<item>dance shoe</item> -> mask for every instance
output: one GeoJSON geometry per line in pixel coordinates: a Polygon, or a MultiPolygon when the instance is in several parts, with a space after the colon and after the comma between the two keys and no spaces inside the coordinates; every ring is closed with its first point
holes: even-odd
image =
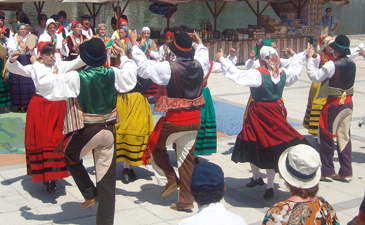
{"type": "Polygon", "coordinates": [[[57,192],[59,191],[56,184],[56,181],[52,180],[51,182],[50,180],[48,187],[47,186],[47,191],[53,194],[55,193],[59,193],[57,192]]]}
{"type": "Polygon", "coordinates": [[[122,183],[127,184],[130,182],[129,171],[129,169],[128,168],[124,168],[122,172],[122,176],[121,179],[122,183]]]}
{"type": "Polygon", "coordinates": [[[164,197],[170,194],[180,186],[180,182],[178,181],[176,181],[172,183],[167,183],[163,192],[161,192],[160,197],[164,197]]]}
{"type": "Polygon", "coordinates": [[[265,193],[263,197],[266,199],[268,199],[274,197],[274,189],[272,188],[268,188],[270,189],[266,189],[265,192],[265,193]]]}
{"type": "Polygon", "coordinates": [[[250,182],[246,184],[246,187],[252,188],[258,185],[261,186],[263,186],[265,184],[262,178],[260,176],[260,178],[256,180],[252,179],[254,178],[252,177],[250,182]]]}
{"type": "Polygon", "coordinates": [[[81,209],[85,209],[97,203],[98,201],[98,196],[95,197],[91,199],[85,199],[85,200],[81,205],[81,209]]]}
{"type": "Polygon", "coordinates": [[[343,181],[344,179],[352,177],[352,175],[347,176],[339,174],[334,174],[330,176],[332,177],[331,178],[335,180],[343,181]]]}
{"type": "Polygon", "coordinates": [[[174,210],[181,211],[190,210],[194,208],[194,207],[193,203],[185,203],[179,202],[177,203],[172,203],[170,206],[170,208],[174,210]]]}
{"type": "Polygon", "coordinates": [[[129,169],[128,172],[129,180],[130,182],[134,181],[138,179],[136,175],[137,174],[135,174],[133,169],[129,169]]]}

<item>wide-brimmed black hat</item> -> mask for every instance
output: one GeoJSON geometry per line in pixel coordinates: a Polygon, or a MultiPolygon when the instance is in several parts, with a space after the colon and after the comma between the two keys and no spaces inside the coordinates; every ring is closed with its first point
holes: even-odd
{"type": "Polygon", "coordinates": [[[61,18],[61,16],[57,14],[55,14],[50,17],[51,18],[55,20],[60,20],[61,18]]]}
{"type": "Polygon", "coordinates": [[[102,66],[106,61],[106,55],[105,46],[102,40],[98,38],[93,38],[83,43],[79,46],[80,54],[81,59],[88,65],[93,67],[102,66]]]}
{"type": "Polygon", "coordinates": [[[350,55],[351,53],[349,48],[350,44],[350,41],[348,37],[344,35],[338,35],[335,40],[336,41],[332,42],[329,46],[334,49],[333,50],[342,54],[343,55],[350,55]]]}
{"type": "Polygon", "coordinates": [[[175,41],[169,43],[169,47],[170,49],[176,56],[185,58],[189,58],[194,56],[195,51],[193,47],[192,46],[192,40],[190,36],[186,33],[182,33],[178,35],[175,41]]]}
{"type": "Polygon", "coordinates": [[[86,14],[85,14],[80,17],[83,19],[92,19],[92,17],[90,15],[86,14]]]}

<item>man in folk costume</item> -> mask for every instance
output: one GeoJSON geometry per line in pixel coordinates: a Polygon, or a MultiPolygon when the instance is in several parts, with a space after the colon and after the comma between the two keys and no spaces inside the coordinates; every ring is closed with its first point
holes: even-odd
{"type": "Polygon", "coordinates": [[[87,15],[82,15],[81,18],[82,30],[82,34],[86,36],[88,38],[86,39],[91,39],[92,36],[95,35],[95,29],[92,25],[91,27],[90,21],[92,18],[91,16],[86,14],[87,15]]]}
{"type": "Polygon", "coordinates": [[[47,20],[46,25],[46,32],[43,33],[39,38],[39,42],[51,42],[55,47],[56,51],[55,56],[55,60],[58,62],[63,61],[63,56],[68,56],[69,54],[69,49],[64,46],[62,34],[58,34],[56,31],[56,24],[54,19],[51,18],[47,20]]]}
{"type": "Polygon", "coordinates": [[[190,183],[192,171],[194,167],[194,147],[196,136],[200,127],[200,108],[204,106],[204,98],[202,94],[203,80],[208,73],[210,67],[209,62],[208,50],[202,43],[201,39],[194,32],[193,36],[199,44],[194,54],[194,50],[192,47],[192,39],[188,34],[184,33],[180,34],[175,41],[169,44],[169,48],[173,51],[177,58],[175,61],[171,61],[157,62],[152,60],[148,60],[143,51],[138,48],[137,43],[137,34],[134,30],[130,35],[132,46],[132,56],[138,67],[137,74],[143,78],[149,78],[159,85],[159,89],[155,105],[155,111],[166,112],[166,117],[162,117],[156,125],[154,130],[148,142],[142,159],[146,163],[151,156],[152,165],[155,171],[155,175],[159,184],[166,184],[164,191],[159,195],[162,197],[167,196],[180,186],[178,202],[171,204],[170,208],[176,210],[184,210],[193,208],[193,197],[190,191],[190,183]],[[170,162],[166,147],[166,144],[174,142],[175,146],[175,150],[177,157],[178,170],[180,179],[179,180],[170,162]],[[194,61],[190,58],[194,56],[194,61]]]}
{"type": "Polygon", "coordinates": [[[312,55],[315,53],[313,47],[308,54],[307,65],[307,69],[308,77],[313,81],[322,83],[318,96],[318,98],[327,98],[327,102],[323,107],[320,117],[318,133],[318,139],[322,165],[322,178],[330,177],[341,180],[352,176],[351,155],[351,141],[350,128],[352,117],[353,107],[352,96],[354,92],[353,86],[354,86],[356,71],[356,64],[345,55],[350,55],[350,41],[346,35],[339,35],[329,46],[333,48],[336,59],[330,61],[324,64],[321,69],[317,70],[318,66],[314,62],[312,55]],[[339,174],[335,173],[333,158],[335,148],[334,137],[337,137],[337,148],[340,166],[339,174]]]}
{"type": "MultiPolygon", "coordinates": [[[[80,45],[80,58],[89,66],[85,70],[81,70],[57,75],[49,74],[41,79],[35,74],[35,81],[37,89],[45,98],[52,101],[74,98],[79,114],[72,116],[67,116],[69,109],[67,109],[65,119],[70,127],[75,127],[72,133],[68,134],[64,140],[68,137],[71,136],[64,151],[64,160],[68,169],[72,175],[85,200],[81,205],[82,210],[98,202],[99,202],[96,218],[96,224],[101,225],[113,224],[115,207],[116,163],[116,159],[114,145],[114,125],[117,121],[116,102],[118,92],[123,93],[132,90],[136,84],[136,73],[137,67],[135,63],[120,52],[121,56],[121,60],[120,69],[113,67],[102,67],[106,60],[106,53],[104,43],[100,39],[94,38],[80,45]],[[96,187],[90,178],[83,164],[82,158],[86,154],[93,149],[96,178],[96,187]]],[[[63,145],[61,140],[59,146],[63,145]]]]}

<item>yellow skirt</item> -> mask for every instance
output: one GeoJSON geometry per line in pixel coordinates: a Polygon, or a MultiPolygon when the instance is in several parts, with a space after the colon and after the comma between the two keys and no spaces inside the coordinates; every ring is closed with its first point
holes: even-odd
{"type": "Polygon", "coordinates": [[[317,98],[321,85],[321,83],[312,82],[312,83],[309,94],[308,99],[307,107],[303,123],[304,128],[308,129],[308,133],[311,134],[317,134],[318,132],[319,120],[321,112],[322,109],[327,100],[326,98],[317,98]]]}
{"type": "Polygon", "coordinates": [[[117,109],[120,122],[116,124],[116,148],[117,162],[123,161],[133,166],[137,166],[142,164],[141,158],[146,147],[147,141],[153,130],[153,123],[151,111],[147,98],[140,93],[136,92],[136,93],[119,94],[117,100],[117,109]]]}

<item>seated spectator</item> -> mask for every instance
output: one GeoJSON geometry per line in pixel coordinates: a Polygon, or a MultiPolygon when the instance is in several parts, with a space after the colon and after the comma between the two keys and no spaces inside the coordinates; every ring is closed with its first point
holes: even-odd
{"type": "MultiPolygon", "coordinates": [[[[191,191],[195,201],[197,202],[199,209],[197,214],[182,221],[178,225],[223,225],[227,224],[232,225],[247,225],[246,221],[241,217],[226,210],[224,206],[220,201],[225,196],[226,188],[224,181],[224,174],[221,168],[217,165],[210,162],[201,162],[194,167],[191,179],[191,191]]],[[[178,202],[176,206],[178,210],[179,206],[180,207],[178,202]]]]}
{"type": "Polygon", "coordinates": [[[300,144],[289,148],[281,154],[278,163],[278,168],[281,175],[290,191],[290,198],[275,204],[268,210],[263,220],[263,224],[276,224],[274,225],[283,224],[314,224],[318,225],[323,224],[330,225],[339,224],[339,221],[333,208],[323,197],[316,196],[319,189],[319,185],[318,185],[321,175],[321,163],[320,156],[315,149],[308,145],[300,144]]]}

